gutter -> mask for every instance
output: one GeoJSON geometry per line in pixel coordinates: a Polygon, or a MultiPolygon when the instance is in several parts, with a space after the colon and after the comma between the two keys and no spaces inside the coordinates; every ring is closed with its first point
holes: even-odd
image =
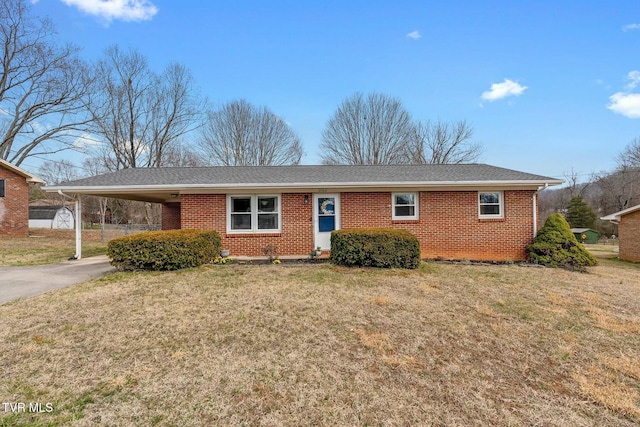
{"type": "Polygon", "coordinates": [[[431,181],[411,181],[357,182],[311,182],[273,183],[237,183],[207,184],[176,184],[154,185],[126,185],[104,186],[99,185],[79,186],[59,186],[43,187],[45,191],[53,192],[57,190],[106,193],[116,191],[132,192],[145,191],[185,191],[256,189],[328,189],[361,188],[371,189],[378,188],[413,188],[430,187],[441,188],[445,187],[452,188],[483,188],[510,187],[514,188],[532,186],[536,187],[562,184],[561,179],[551,181],[431,181]]]}

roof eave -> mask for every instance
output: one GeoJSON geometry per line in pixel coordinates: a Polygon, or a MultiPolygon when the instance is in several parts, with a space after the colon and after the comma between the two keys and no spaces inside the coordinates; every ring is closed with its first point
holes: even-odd
{"type": "Polygon", "coordinates": [[[536,188],[562,184],[563,180],[531,181],[507,181],[493,180],[491,181],[423,181],[383,182],[345,182],[341,183],[331,182],[301,183],[249,183],[227,184],[181,184],[159,185],[125,185],[103,186],[67,186],[63,185],[45,186],[43,190],[49,192],[56,192],[60,190],[65,192],[82,194],[90,192],[121,192],[126,193],[146,191],[178,191],[185,190],[191,192],[199,190],[216,190],[277,189],[286,190],[293,189],[297,190],[306,189],[329,189],[362,188],[368,189],[377,188],[435,188],[444,187],[448,188],[475,187],[517,188],[522,187],[536,188]]]}
{"type": "Polygon", "coordinates": [[[561,184],[560,179],[551,181],[471,181],[399,182],[364,182],[337,183],[333,182],[301,183],[261,183],[239,184],[217,184],[207,185],[197,184],[183,185],[179,184],[163,185],[143,185],[131,186],[127,185],[111,186],[72,186],[59,185],[42,187],[46,192],[56,192],[60,190],[68,194],[74,194],[98,196],[158,203],[179,201],[179,194],[242,194],[252,192],[307,192],[388,191],[400,190],[423,191],[444,191],[449,190],[464,191],[521,189],[526,190],[536,190],[546,186],[561,184]]]}
{"type": "Polygon", "coordinates": [[[45,181],[38,177],[12,164],[5,160],[0,159],[0,165],[9,170],[21,176],[25,177],[27,182],[36,184],[36,183],[44,185],[45,181]]]}
{"type": "Polygon", "coordinates": [[[632,213],[636,211],[640,210],[640,205],[636,205],[636,206],[631,207],[618,212],[613,213],[604,217],[599,218],[602,220],[609,221],[620,221],[622,216],[632,213]]]}

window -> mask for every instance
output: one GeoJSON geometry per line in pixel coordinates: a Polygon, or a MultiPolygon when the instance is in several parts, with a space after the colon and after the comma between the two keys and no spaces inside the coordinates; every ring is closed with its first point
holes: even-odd
{"type": "Polygon", "coordinates": [[[229,233],[252,232],[280,232],[280,196],[274,195],[244,195],[242,196],[228,196],[227,204],[228,208],[227,228],[229,233]]]}
{"type": "Polygon", "coordinates": [[[0,179],[0,197],[5,197],[5,181],[4,179],[0,179]]]}
{"type": "Polygon", "coordinates": [[[479,218],[503,218],[503,193],[499,191],[493,192],[478,192],[479,202],[479,218]]]}
{"type": "Polygon", "coordinates": [[[418,219],[418,203],[417,205],[418,198],[416,193],[392,193],[392,219],[418,219]]]}

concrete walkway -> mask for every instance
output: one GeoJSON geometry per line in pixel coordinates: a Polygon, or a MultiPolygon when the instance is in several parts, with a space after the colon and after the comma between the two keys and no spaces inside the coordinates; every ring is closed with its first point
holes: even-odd
{"type": "Polygon", "coordinates": [[[103,256],[84,258],[80,260],[67,261],[57,264],[38,266],[0,267],[0,304],[17,299],[37,295],[52,290],[93,279],[115,270],[110,264],[107,257],[103,256]]]}

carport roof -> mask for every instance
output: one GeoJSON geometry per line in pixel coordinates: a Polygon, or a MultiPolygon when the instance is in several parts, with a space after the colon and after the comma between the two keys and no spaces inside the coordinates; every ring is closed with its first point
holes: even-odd
{"type": "Polygon", "coordinates": [[[313,165],[279,166],[232,166],[145,168],[126,169],[111,173],[58,184],[43,188],[48,191],[62,191],[68,193],[99,195],[109,197],[153,201],[177,201],[170,195],[181,194],[242,192],[251,191],[309,191],[362,189],[417,188],[438,189],[456,187],[536,188],[542,186],[561,184],[563,180],[482,164],[459,164],[455,165],[313,165]]]}

